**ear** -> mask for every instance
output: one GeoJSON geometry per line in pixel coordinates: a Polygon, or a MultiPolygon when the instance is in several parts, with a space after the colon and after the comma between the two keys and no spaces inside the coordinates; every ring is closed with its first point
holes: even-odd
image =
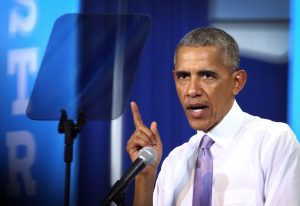
{"type": "Polygon", "coordinates": [[[233,84],[232,92],[234,96],[238,94],[243,88],[247,80],[247,75],[246,71],[241,69],[241,70],[236,71],[233,73],[233,77],[234,85],[233,84]]]}
{"type": "Polygon", "coordinates": [[[175,70],[174,68],[172,72],[173,75],[173,79],[176,80],[176,75],[175,70]]]}

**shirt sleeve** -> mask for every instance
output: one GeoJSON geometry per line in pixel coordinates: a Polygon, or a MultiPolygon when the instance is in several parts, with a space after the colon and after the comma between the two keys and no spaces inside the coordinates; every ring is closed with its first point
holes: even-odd
{"type": "Polygon", "coordinates": [[[270,145],[268,149],[268,156],[263,164],[267,165],[265,173],[266,176],[265,183],[264,195],[265,199],[265,206],[286,205],[300,205],[300,147],[296,137],[292,131],[289,129],[278,136],[270,145]]]}
{"type": "Polygon", "coordinates": [[[166,169],[167,162],[167,159],[165,159],[162,165],[161,169],[159,173],[156,181],[154,190],[153,195],[153,206],[163,206],[164,204],[164,196],[167,194],[164,194],[164,189],[165,183],[164,185],[166,169]]]}

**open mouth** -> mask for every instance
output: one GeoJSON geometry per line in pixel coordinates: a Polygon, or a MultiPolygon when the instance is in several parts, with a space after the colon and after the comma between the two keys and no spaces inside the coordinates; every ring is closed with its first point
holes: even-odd
{"type": "Polygon", "coordinates": [[[193,110],[191,111],[198,113],[196,112],[200,112],[208,108],[208,106],[203,104],[191,104],[187,106],[188,111],[189,110],[193,110]]]}

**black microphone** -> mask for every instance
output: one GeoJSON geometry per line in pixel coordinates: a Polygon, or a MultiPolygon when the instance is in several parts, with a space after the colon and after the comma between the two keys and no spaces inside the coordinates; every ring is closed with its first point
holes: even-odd
{"type": "Polygon", "coordinates": [[[123,192],[127,189],[128,185],[135,177],[138,173],[148,165],[153,163],[156,159],[157,155],[155,151],[152,147],[143,147],[138,153],[138,158],[134,161],[132,165],[121,178],[121,179],[116,182],[112,187],[109,194],[106,199],[102,205],[103,206],[107,206],[112,201],[113,201],[117,204],[119,204],[119,201],[124,201],[123,198],[123,192]]]}

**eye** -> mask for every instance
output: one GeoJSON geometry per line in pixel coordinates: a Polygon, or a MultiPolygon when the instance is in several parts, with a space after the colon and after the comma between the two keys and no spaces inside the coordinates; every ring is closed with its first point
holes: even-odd
{"type": "Polygon", "coordinates": [[[204,78],[208,79],[212,77],[212,75],[207,73],[202,75],[203,77],[204,78]]]}
{"type": "Polygon", "coordinates": [[[206,79],[213,79],[217,77],[215,76],[217,76],[215,72],[209,71],[204,71],[200,72],[200,74],[201,78],[206,79]]]}
{"type": "Polygon", "coordinates": [[[190,75],[188,72],[176,72],[176,75],[177,79],[183,80],[187,79],[190,75]]]}

